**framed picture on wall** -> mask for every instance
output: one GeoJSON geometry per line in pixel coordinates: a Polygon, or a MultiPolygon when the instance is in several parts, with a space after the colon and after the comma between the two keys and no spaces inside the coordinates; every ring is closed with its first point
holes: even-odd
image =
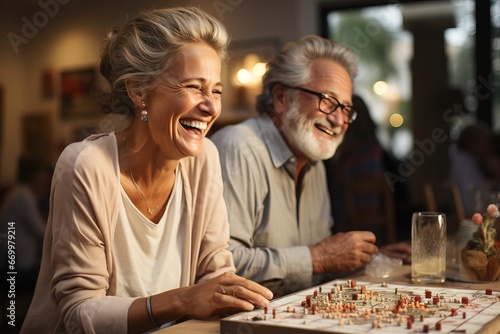
{"type": "Polygon", "coordinates": [[[96,89],[96,69],[92,67],[72,70],[63,70],[61,73],[61,117],[63,120],[86,119],[95,117],[98,113],[99,108],[97,102],[94,98],[96,89]]]}

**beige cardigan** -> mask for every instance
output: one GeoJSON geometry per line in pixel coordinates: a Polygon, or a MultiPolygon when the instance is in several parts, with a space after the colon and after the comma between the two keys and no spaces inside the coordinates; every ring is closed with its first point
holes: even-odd
{"type": "MultiPolygon", "coordinates": [[[[70,144],[60,156],[54,173],[50,200],[51,206],[45,238],[41,268],[34,296],[21,332],[42,334],[49,333],[127,333],[127,310],[135,298],[115,296],[116,286],[113,247],[113,237],[119,210],[120,190],[118,152],[114,133],[91,136],[82,142],[70,144]]],[[[229,227],[224,199],[221,174],[217,150],[211,141],[204,139],[204,151],[199,156],[182,159],[177,166],[182,178],[185,201],[182,216],[187,231],[185,242],[190,261],[183,264],[183,269],[189,273],[180,286],[191,285],[199,281],[209,279],[228,271],[235,271],[231,253],[226,249],[229,236],[229,227]]],[[[130,275],[142,275],[131,271],[130,275]]]]}

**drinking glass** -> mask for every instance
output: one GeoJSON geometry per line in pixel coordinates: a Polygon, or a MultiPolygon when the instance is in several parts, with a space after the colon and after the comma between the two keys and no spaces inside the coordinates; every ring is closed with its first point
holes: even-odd
{"type": "Polygon", "coordinates": [[[437,212],[415,212],[412,216],[412,255],[411,274],[412,282],[417,283],[441,283],[445,281],[446,265],[446,247],[447,243],[446,236],[446,214],[437,212]]]}

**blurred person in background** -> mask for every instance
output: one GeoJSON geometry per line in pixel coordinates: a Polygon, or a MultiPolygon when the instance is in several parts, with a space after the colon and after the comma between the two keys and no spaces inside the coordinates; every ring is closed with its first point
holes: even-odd
{"type": "MultiPolygon", "coordinates": [[[[17,181],[7,192],[0,206],[0,221],[2,225],[2,235],[7,235],[7,228],[9,223],[15,233],[16,253],[16,270],[18,274],[17,287],[25,291],[33,291],[40,265],[43,240],[47,218],[43,209],[48,198],[52,173],[50,165],[40,158],[28,156],[23,156],[18,160],[17,181]]],[[[6,242],[2,242],[2,253],[6,255],[6,242]]],[[[6,261],[2,261],[2,266],[6,265],[6,261]]]]}
{"type": "MultiPolygon", "coordinates": [[[[389,182],[385,177],[385,172],[397,173],[398,160],[382,146],[377,136],[377,127],[364,100],[358,94],[352,97],[353,105],[357,112],[356,120],[351,124],[345,134],[341,144],[333,157],[324,161],[325,165],[334,221],[333,233],[351,231],[345,200],[345,184],[346,180],[365,179],[381,179],[385,182],[389,182]]],[[[355,206],[358,211],[378,213],[385,211],[383,197],[375,195],[368,195],[356,199],[355,206]]],[[[405,184],[397,181],[394,185],[393,197],[397,207],[403,207],[399,203],[407,198],[405,184]]],[[[410,230],[403,225],[398,225],[398,234],[401,240],[409,238],[410,230]]],[[[376,235],[378,241],[384,244],[387,236],[385,231],[372,230],[376,235]]],[[[399,210],[395,210],[396,221],[403,219],[401,214],[397,214],[399,210]]]]}
{"type": "MultiPolygon", "coordinates": [[[[34,290],[41,262],[43,241],[47,218],[45,210],[48,200],[52,171],[51,166],[42,159],[28,155],[24,155],[19,158],[17,165],[17,178],[16,183],[9,187],[0,204],[0,255],[0,267],[3,273],[15,272],[16,314],[17,324],[21,324],[28,309],[34,290]],[[9,239],[12,251],[9,255],[9,239]]],[[[5,325],[9,319],[3,315],[2,320],[7,330],[11,326],[5,325]]],[[[7,298],[6,292],[1,299],[7,298]]],[[[1,313],[5,314],[5,307],[1,313]]]]}
{"type": "Polygon", "coordinates": [[[494,138],[488,125],[481,122],[475,122],[475,123],[467,125],[461,130],[456,144],[456,150],[451,156],[449,177],[451,182],[455,182],[459,189],[465,211],[471,213],[483,210],[488,203],[475,203],[476,191],[491,190],[496,186],[500,185],[500,156],[497,152],[494,145],[494,138]]]}

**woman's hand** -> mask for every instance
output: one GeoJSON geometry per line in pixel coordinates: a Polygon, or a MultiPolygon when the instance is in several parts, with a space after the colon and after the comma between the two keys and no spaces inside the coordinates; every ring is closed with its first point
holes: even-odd
{"type": "Polygon", "coordinates": [[[225,273],[215,278],[186,288],[179,289],[179,294],[176,300],[181,303],[180,307],[185,309],[186,315],[196,318],[205,318],[217,314],[233,313],[241,311],[248,311],[253,310],[256,306],[265,307],[269,305],[269,301],[273,296],[271,291],[257,283],[239,276],[233,273],[225,273]]]}
{"type": "Polygon", "coordinates": [[[195,318],[207,318],[213,315],[220,314],[235,313],[241,311],[252,311],[256,306],[265,307],[269,305],[269,301],[273,296],[272,292],[259,284],[232,273],[225,273],[217,277],[191,286],[170,290],[151,296],[149,311],[146,298],[139,298],[134,301],[129,309],[128,318],[128,327],[129,333],[140,333],[154,328],[154,324],[164,324],[174,320],[186,317],[195,318]]]}
{"type": "Polygon", "coordinates": [[[233,273],[225,273],[211,280],[197,284],[191,287],[190,296],[186,296],[187,298],[186,302],[193,317],[197,317],[204,318],[215,314],[234,313],[240,311],[248,311],[253,310],[256,306],[265,307],[269,305],[269,301],[273,296],[271,291],[257,283],[239,276],[233,273]]]}

